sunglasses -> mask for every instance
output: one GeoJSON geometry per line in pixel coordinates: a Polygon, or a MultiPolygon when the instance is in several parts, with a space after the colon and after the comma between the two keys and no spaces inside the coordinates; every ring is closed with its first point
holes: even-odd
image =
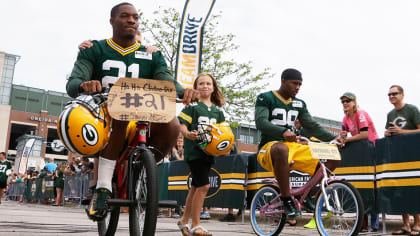
{"type": "Polygon", "coordinates": [[[401,93],[399,92],[395,92],[391,93],[388,93],[389,98],[391,96],[395,96],[401,93]]]}
{"type": "Polygon", "coordinates": [[[353,100],[341,100],[342,105],[343,104],[345,103],[349,103],[353,100]]]}

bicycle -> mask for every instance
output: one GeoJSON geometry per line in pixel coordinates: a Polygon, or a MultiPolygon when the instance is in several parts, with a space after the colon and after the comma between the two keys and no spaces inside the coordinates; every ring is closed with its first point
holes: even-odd
{"type": "Polygon", "coordinates": [[[120,207],[124,206],[129,207],[129,229],[130,235],[154,235],[157,221],[158,205],[158,180],[156,164],[154,156],[149,147],[146,146],[147,137],[146,135],[151,123],[139,121],[136,124],[136,133],[135,137],[131,143],[126,149],[117,161],[116,167],[113,180],[113,198],[106,201],[109,208],[107,217],[103,220],[98,222],[98,229],[99,235],[114,235],[119,221],[120,207]]]}
{"type": "MultiPolygon", "coordinates": [[[[326,236],[331,235],[357,235],[361,229],[363,220],[364,208],[362,199],[356,188],[345,180],[335,178],[335,175],[323,164],[328,160],[320,159],[318,168],[312,178],[303,186],[295,189],[291,189],[290,193],[295,204],[301,211],[309,193],[319,183],[321,188],[316,193],[317,198],[315,206],[315,218],[317,229],[320,235],[326,236]],[[329,177],[328,173],[332,174],[329,177]]],[[[252,228],[257,235],[278,235],[282,230],[286,222],[286,215],[283,207],[283,203],[280,198],[278,182],[268,179],[264,182],[271,184],[263,187],[258,190],[253,197],[250,209],[250,219],[252,228]]],[[[310,140],[302,137],[306,141],[311,142],[310,140]]]]}
{"type": "MultiPolygon", "coordinates": [[[[156,230],[158,207],[173,207],[173,203],[166,201],[158,202],[158,178],[156,162],[152,150],[159,152],[159,150],[147,145],[147,135],[150,131],[151,122],[147,121],[136,121],[135,126],[135,134],[116,162],[116,166],[112,182],[112,196],[106,203],[108,213],[105,219],[97,222],[99,235],[114,235],[116,231],[119,219],[120,207],[129,207],[129,229],[130,235],[154,235],[156,230]]],[[[91,95],[85,95],[84,100],[70,103],[73,107],[79,104],[86,104],[92,101],[100,105],[98,109],[102,109],[104,112],[100,114],[105,114],[105,100],[107,102],[109,89],[107,88],[99,94],[91,95]],[[92,97],[86,100],[86,96],[92,97]]],[[[83,204],[88,204],[88,201],[84,201],[83,204]]],[[[181,102],[178,98],[176,102],[181,102]]]]}

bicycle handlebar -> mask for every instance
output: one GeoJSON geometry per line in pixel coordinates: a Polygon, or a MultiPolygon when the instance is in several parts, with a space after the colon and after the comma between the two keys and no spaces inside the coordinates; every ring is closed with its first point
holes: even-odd
{"type": "MultiPolygon", "coordinates": [[[[322,142],[320,143],[329,144],[334,144],[339,146],[342,145],[341,143],[335,140],[331,140],[330,142],[322,142]]],[[[314,143],[314,141],[312,141],[308,138],[303,136],[300,136],[299,139],[306,141],[309,143],[309,142],[314,143]]]]}
{"type": "MultiPolygon", "coordinates": [[[[104,97],[106,98],[113,84],[110,84],[109,87],[102,87],[102,89],[101,91],[91,92],[82,92],[77,96],[84,95],[88,95],[93,96],[95,97],[96,95],[100,97],[104,97]]],[[[178,103],[182,103],[183,101],[183,93],[176,93],[176,97],[175,102],[178,103]]]]}

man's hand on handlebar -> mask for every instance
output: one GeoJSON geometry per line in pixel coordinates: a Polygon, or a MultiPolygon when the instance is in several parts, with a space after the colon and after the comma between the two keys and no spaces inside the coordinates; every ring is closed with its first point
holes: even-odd
{"type": "Polygon", "coordinates": [[[190,88],[186,88],[184,91],[183,96],[182,103],[186,105],[188,107],[191,102],[194,102],[198,100],[199,96],[199,92],[196,90],[190,88]]]}
{"type": "Polygon", "coordinates": [[[336,145],[341,148],[344,147],[345,142],[345,138],[341,137],[341,135],[338,136],[332,141],[335,142],[336,145]]]}
{"type": "Polygon", "coordinates": [[[290,131],[291,130],[285,130],[287,131],[283,132],[283,137],[284,137],[286,141],[291,142],[296,142],[297,138],[296,140],[296,134],[290,131]]]}
{"type": "Polygon", "coordinates": [[[100,93],[102,92],[102,87],[100,81],[96,80],[92,80],[90,81],[86,81],[80,84],[80,87],[84,92],[93,93],[97,92],[100,93]]]}

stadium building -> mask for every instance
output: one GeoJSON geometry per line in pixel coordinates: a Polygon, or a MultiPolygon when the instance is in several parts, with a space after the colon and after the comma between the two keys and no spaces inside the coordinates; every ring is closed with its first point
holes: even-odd
{"type": "Polygon", "coordinates": [[[57,144],[54,140],[58,140],[57,127],[58,117],[65,104],[71,99],[67,94],[59,92],[51,91],[19,85],[13,84],[13,76],[16,63],[18,63],[20,57],[16,55],[0,52],[0,127],[2,131],[0,134],[0,151],[5,151],[8,155],[8,159],[15,159],[16,154],[19,141],[24,142],[28,138],[34,138],[36,139],[30,156],[47,158],[51,157],[57,160],[67,160],[68,152],[57,144]]]}

